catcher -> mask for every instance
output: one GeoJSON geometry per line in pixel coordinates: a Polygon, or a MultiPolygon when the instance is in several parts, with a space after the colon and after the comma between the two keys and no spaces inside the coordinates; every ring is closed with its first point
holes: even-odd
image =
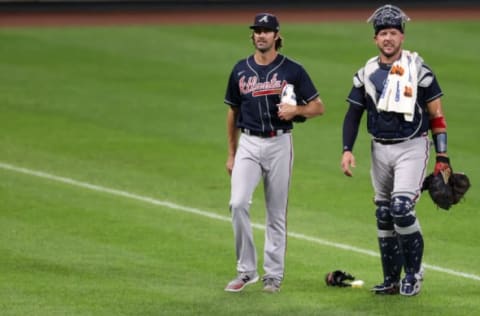
{"type": "MultiPolygon", "coordinates": [[[[353,77],[353,85],[347,98],[349,104],[343,126],[343,152],[341,162],[341,167],[345,175],[351,177],[353,174],[351,169],[356,165],[353,149],[363,114],[367,116],[367,129],[372,138],[371,147],[371,177],[374,190],[375,213],[377,221],[377,235],[384,281],[373,287],[372,291],[377,294],[400,294],[406,296],[416,295],[420,292],[424,276],[422,264],[424,249],[424,241],[419,219],[416,212],[416,204],[419,198],[426,173],[431,141],[427,135],[430,129],[434,145],[436,163],[431,179],[437,180],[439,175],[444,178],[443,183],[454,183],[458,176],[450,177],[452,171],[447,153],[447,124],[443,112],[441,98],[443,94],[434,72],[417,52],[404,49],[405,33],[405,23],[411,19],[399,8],[392,5],[384,5],[376,10],[367,21],[373,23],[374,39],[379,54],[370,58],[353,77]]],[[[435,190],[436,182],[427,180],[428,190],[435,190]]]]}

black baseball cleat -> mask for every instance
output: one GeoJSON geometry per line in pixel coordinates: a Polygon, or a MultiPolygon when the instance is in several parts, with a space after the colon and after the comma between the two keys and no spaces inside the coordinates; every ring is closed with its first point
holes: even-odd
{"type": "Polygon", "coordinates": [[[400,294],[404,296],[414,296],[420,293],[421,288],[423,280],[423,275],[419,274],[414,274],[416,275],[408,275],[401,281],[400,294]]]}
{"type": "Polygon", "coordinates": [[[400,290],[400,286],[399,282],[389,283],[391,282],[385,282],[383,283],[375,286],[370,290],[376,294],[381,295],[392,295],[399,294],[400,290]]]}

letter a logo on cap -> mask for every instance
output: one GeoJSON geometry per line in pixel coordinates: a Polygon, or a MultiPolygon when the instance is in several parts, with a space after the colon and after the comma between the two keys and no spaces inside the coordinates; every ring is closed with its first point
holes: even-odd
{"type": "Polygon", "coordinates": [[[274,15],[267,13],[260,13],[255,16],[254,20],[254,24],[250,26],[250,29],[263,28],[271,30],[277,32],[279,31],[279,24],[277,19],[274,15]]]}
{"type": "Polygon", "coordinates": [[[260,19],[259,18],[259,22],[268,23],[268,17],[269,16],[265,15],[260,19]]]}

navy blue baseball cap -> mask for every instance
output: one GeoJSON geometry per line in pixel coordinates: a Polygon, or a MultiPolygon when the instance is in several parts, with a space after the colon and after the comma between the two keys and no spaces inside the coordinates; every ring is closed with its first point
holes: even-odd
{"type": "Polygon", "coordinates": [[[254,24],[250,26],[250,29],[263,28],[278,32],[280,28],[277,17],[275,15],[268,13],[260,13],[256,15],[254,20],[254,24]]]}

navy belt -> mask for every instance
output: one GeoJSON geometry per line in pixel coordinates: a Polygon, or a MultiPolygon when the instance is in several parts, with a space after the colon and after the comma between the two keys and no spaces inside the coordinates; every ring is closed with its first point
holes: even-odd
{"type": "Polygon", "coordinates": [[[269,138],[282,135],[288,133],[292,132],[291,131],[290,129],[282,129],[265,132],[263,132],[255,131],[243,128],[241,130],[243,134],[249,135],[256,136],[264,138],[269,138]]]}
{"type": "Polygon", "coordinates": [[[423,137],[427,136],[427,133],[423,133],[420,135],[414,136],[409,138],[399,139],[380,139],[382,138],[375,139],[374,137],[373,141],[385,145],[389,145],[401,143],[406,141],[414,139],[418,137],[423,137]]]}
{"type": "Polygon", "coordinates": [[[399,139],[401,140],[395,139],[372,139],[376,142],[381,144],[386,145],[398,144],[406,141],[410,139],[399,139]]]}

